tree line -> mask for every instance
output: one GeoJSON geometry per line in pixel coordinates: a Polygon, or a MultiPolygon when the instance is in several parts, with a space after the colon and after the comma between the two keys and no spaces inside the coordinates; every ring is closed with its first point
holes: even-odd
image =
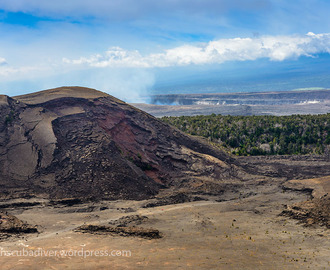
{"type": "Polygon", "coordinates": [[[311,154],[322,154],[329,150],[330,140],[330,113],[319,115],[301,115],[279,116],[243,116],[217,115],[215,114],[209,115],[171,117],[163,117],[162,120],[167,123],[174,126],[182,131],[192,135],[201,136],[218,145],[227,149],[232,153],[236,155],[288,155],[311,154]]]}

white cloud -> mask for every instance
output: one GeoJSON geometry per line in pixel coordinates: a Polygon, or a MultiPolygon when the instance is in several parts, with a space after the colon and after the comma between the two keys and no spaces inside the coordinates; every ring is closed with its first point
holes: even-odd
{"type": "Polygon", "coordinates": [[[112,47],[103,54],[104,55],[99,54],[95,54],[88,58],[83,57],[79,59],[75,60],[70,60],[66,58],[62,59],[64,63],[81,64],[87,64],[94,67],[149,67],[149,66],[142,57],[138,51],[126,51],[119,47],[112,47]]]}
{"type": "Polygon", "coordinates": [[[0,58],[0,66],[6,65],[7,63],[6,59],[1,57],[0,58]]]}
{"type": "Polygon", "coordinates": [[[222,39],[198,45],[185,45],[171,49],[166,50],[160,53],[143,56],[137,51],[128,51],[118,47],[111,48],[103,54],[96,54],[89,57],[82,57],[75,60],[63,59],[64,63],[76,65],[85,65],[95,67],[139,67],[144,68],[161,67],[208,64],[221,63],[228,61],[240,61],[255,60],[261,58],[267,58],[273,61],[282,61],[288,59],[294,59],[303,56],[312,56],[319,53],[330,53],[330,34],[315,34],[311,32],[305,35],[285,36],[265,36],[253,38],[244,38],[222,39]]]}
{"type": "Polygon", "coordinates": [[[29,77],[31,78],[37,76],[35,77],[40,77],[40,75],[43,75],[51,70],[55,71],[50,67],[46,65],[36,64],[31,63],[30,65],[24,65],[14,66],[9,64],[5,58],[0,58],[0,77],[1,81],[5,81],[9,80],[9,81],[22,78],[25,77],[29,77]]]}
{"type": "Polygon", "coordinates": [[[15,67],[8,66],[5,64],[6,65],[1,65],[0,63],[0,74],[2,81],[4,78],[2,77],[6,77],[10,79],[11,81],[12,77],[10,76],[14,76],[17,78],[16,76],[20,76],[26,74],[31,74],[31,72],[36,71],[40,71],[40,69],[36,67],[31,66],[15,67]]]}

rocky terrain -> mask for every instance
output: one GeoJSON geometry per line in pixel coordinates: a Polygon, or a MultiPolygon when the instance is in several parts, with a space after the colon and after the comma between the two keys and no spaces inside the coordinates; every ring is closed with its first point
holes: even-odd
{"type": "Polygon", "coordinates": [[[234,157],[214,147],[204,140],[186,135],[152,116],[113,97],[96,90],[78,87],[64,87],[16,97],[1,96],[0,101],[0,232],[0,259],[1,269],[110,269],[252,269],[327,269],[330,265],[329,221],[330,161],[328,156],[258,156],[234,157]],[[119,252],[122,256],[109,256],[111,251],[119,252]],[[28,256],[18,252],[31,252],[28,256]],[[36,255],[40,250],[45,253],[36,255]]]}
{"type": "MultiPolygon", "coordinates": [[[[301,211],[302,201],[310,202],[310,193],[302,190],[311,190],[312,186],[289,186],[293,189],[285,189],[275,185],[263,184],[259,182],[247,197],[234,192],[231,197],[204,195],[204,200],[148,207],[144,207],[153,200],[125,200],[90,202],[76,202],[72,205],[37,199],[18,199],[5,201],[5,210],[30,224],[38,224],[39,234],[27,234],[1,239],[0,259],[1,269],[110,269],[186,269],[324,269],[329,267],[330,236],[327,227],[314,222],[292,219],[293,215],[282,214],[291,206],[297,211],[301,211]],[[8,255],[23,252],[44,252],[44,255],[8,255]],[[107,256],[99,255],[112,252],[119,252],[120,256],[107,256]],[[17,205],[18,201],[26,204],[17,205]]],[[[319,209],[312,207],[312,212],[317,214],[319,209]]],[[[315,180],[314,187],[321,181],[315,180]]],[[[305,179],[306,183],[315,179],[305,179]]]]}

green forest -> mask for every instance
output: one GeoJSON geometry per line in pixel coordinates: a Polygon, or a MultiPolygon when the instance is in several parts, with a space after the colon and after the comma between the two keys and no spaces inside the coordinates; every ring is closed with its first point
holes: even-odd
{"type": "Polygon", "coordinates": [[[162,120],[186,133],[203,137],[236,155],[244,156],[249,155],[288,155],[311,154],[323,154],[328,151],[330,143],[330,113],[321,115],[302,115],[280,116],[252,116],[208,115],[192,116],[170,117],[163,117],[162,120]]]}

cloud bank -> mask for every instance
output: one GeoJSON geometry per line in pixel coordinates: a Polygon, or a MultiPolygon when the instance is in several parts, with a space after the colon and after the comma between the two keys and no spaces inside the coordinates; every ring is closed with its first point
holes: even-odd
{"type": "Polygon", "coordinates": [[[216,64],[223,64],[227,62],[254,61],[260,59],[266,59],[279,62],[287,60],[297,59],[302,56],[309,57],[317,57],[322,53],[330,54],[330,33],[316,34],[310,32],[305,35],[265,36],[250,38],[239,37],[230,39],[222,39],[201,43],[192,43],[167,49],[156,53],[143,53],[138,50],[128,50],[118,47],[112,47],[103,53],[94,54],[89,56],[79,57],[81,52],[75,53],[76,57],[69,58],[72,53],[65,51],[61,52],[66,58],[57,53],[52,56],[49,61],[42,61],[43,57],[33,55],[38,61],[13,63],[10,58],[0,56],[0,76],[2,89],[14,89],[18,95],[22,91],[51,88],[61,85],[81,85],[100,89],[127,101],[134,102],[142,101],[157,80],[155,74],[161,70],[171,70],[176,67],[199,66],[204,66],[216,64]]]}
{"type": "Polygon", "coordinates": [[[78,65],[86,65],[92,67],[128,67],[153,68],[190,65],[219,64],[229,61],[243,61],[254,60],[262,58],[267,58],[272,61],[282,61],[288,59],[295,59],[301,56],[313,57],[315,55],[321,53],[330,53],[330,33],[320,34],[309,33],[305,35],[283,36],[265,36],[253,38],[245,38],[223,39],[197,45],[193,45],[189,44],[166,50],[161,53],[151,54],[144,56],[137,50],[131,51],[125,50],[119,47],[113,47],[103,53],[71,60],[64,57],[63,62],[67,64],[78,65]]]}

